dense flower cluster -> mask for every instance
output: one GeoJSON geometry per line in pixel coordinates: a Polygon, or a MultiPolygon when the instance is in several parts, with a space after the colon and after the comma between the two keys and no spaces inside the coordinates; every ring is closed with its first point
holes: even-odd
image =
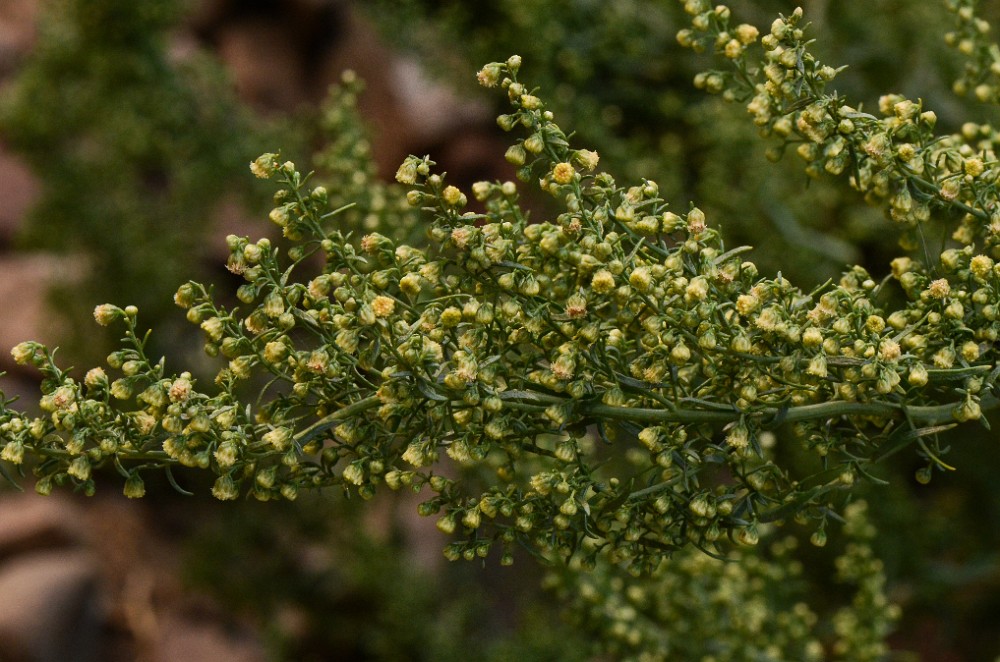
{"type": "Polygon", "coordinates": [[[978,101],[996,103],[1000,98],[1000,53],[988,36],[991,30],[990,23],[976,15],[977,3],[973,0],[947,0],[946,5],[955,15],[957,22],[956,29],[944,35],[946,43],[957,50],[967,58],[962,76],[953,84],[953,90],[960,95],[972,94],[978,101]]]}
{"type": "MultiPolygon", "coordinates": [[[[470,560],[495,554],[507,565],[516,544],[593,574],[591,589],[572,580],[590,618],[606,619],[611,637],[626,649],[670,649],[644,619],[676,619],[676,601],[596,587],[608,567],[658,575],[668,587],[670,566],[698,576],[710,561],[690,548],[716,554],[756,545],[776,524],[795,519],[823,546],[830,522],[846,517],[848,535],[859,540],[837,565],[843,580],[859,585],[856,603],[835,622],[843,659],[875,659],[892,614],[883,595],[881,566],[864,543],[871,537],[851,489],[858,481],[877,480],[877,464],[910,445],[923,460],[918,481],[947,468],[938,434],[996,408],[1000,231],[994,130],[968,124],[956,135],[938,135],[934,112],[896,94],[881,98],[877,117],[824,90],[838,73],[810,53],[801,9],[775,21],[768,32],[732,21],[728,7],[685,0],[693,24],[677,36],[682,45],[716,51],[728,67],[699,74],[695,85],[745,104],[755,124],[776,142],[774,157],[791,148],[805,161],[809,175],[841,176],[902,227],[906,254],[892,261],[884,278],[857,267],[808,293],[781,276],[763,277],[741,247],[729,248],[699,207],[671,208],[652,179],[623,186],[603,170],[597,152],[574,146],[536,91],[520,80],[521,58],[487,64],[477,80],[507,96],[511,110],[497,119],[501,129],[519,134],[505,154],[519,181],[480,182],[463,192],[426,157],[409,156],[395,174],[399,188],[373,184],[361,137],[336,142],[319,162],[348,184],[321,186],[275,154],[264,154],[249,166],[255,176],[278,184],[270,217],[291,244],[229,236],[227,267],[243,280],[235,309],[218,304],[207,287],[191,281],[179,287],[174,300],[204,332],[208,355],[225,359],[211,394],[188,372],[172,375],[147,355],[134,307],[97,306],[96,322],[126,326],[122,347],[80,381],[57,366],[47,348],[29,341],[14,348],[13,357],[43,372],[40,417],[0,408],[0,457],[7,466],[31,467],[41,494],[65,484],[91,493],[97,467],[116,467],[131,498],[144,495],[143,473],[172,469],[188,466],[213,472],[216,498],[294,499],[301,490],[331,487],[369,499],[380,489],[422,491],[421,512],[452,538],[444,554],[470,560]],[[409,226],[419,215],[429,240],[422,249],[380,233],[385,217],[409,226]],[[518,197],[529,186],[551,197],[556,212],[531,223],[518,197]],[[947,227],[952,242],[936,256],[927,249],[931,226],[947,227]],[[259,387],[252,405],[239,397],[241,383],[259,387]]],[[[758,580],[778,585],[790,578],[745,549],[743,563],[712,577],[746,609],[758,580]]],[[[800,659],[818,657],[809,610],[793,605],[775,616],[800,659]]],[[[350,122],[357,82],[350,78],[325,117],[331,128],[350,122]]],[[[737,632],[767,633],[757,613],[733,614],[737,632]]],[[[960,20],[980,25],[959,7],[960,20]]]]}
{"type": "Polygon", "coordinates": [[[875,533],[866,516],[866,504],[858,500],[846,510],[845,536],[849,541],[835,561],[837,582],[854,590],[852,606],[840,609],[833,617],[834,638],[825,647],[822,641],[821,620],[796,589],[804,567],[796,558],[797,540],[793,537],[780,537],[756,553],[743,549],[726,562],[694,551],[680,552],[653,573],[653,577],[639,580],[615,572],[614,566],[603,565],[591,572],[581,572],[571,563],[570,568],[552,570],[546,582],[569,605],[577,626],[600,633],[606,651],[616,658],[652,662],[660,660],[841,660],[855,662],[884,659],[888,649],[884,641],[899,610],[886,602],[882,564],[872,557],[870,542],[875,533]]]}
{"type": "MultiPolygon", "coordinates": [[[[248,310],[220,309],[206,288],[193,282],[180,287],[175,300],[206,333],[206,352],[229,360],[216,379],[222,390],[214,397],[196,391],[190,375],[169,377],[145,356],[135,330],[135,310],[105,305],[94,311],[99,323],[126,322],[128,347],[108,357],[118,379],[91,373],[82,385],[58,369],[45,349],[31,342],[15,348],[15,358],[43,369],[46,417],[33,419],[6,412],[4,459],[18,463],[27,452],[46,459],[35,468],[42,492],[66,480],[92,490],[90,466],[112,462],[127,477],[130,494],[141,493],[141,471],[178,464],[212,469],[218,476],[213,494],[226,500],[248,490],[259,498],[294,497],[300,489],[332,485],[370,497],[380,485],[432,490],[421,508],[445,533],[461,535],[445,550],[449,557],[475,558],[499,544],[506,562],[515,541],[560,557],[580,552],[591,565],[599,552],[640,569],[654,569],[664,555],[689,543],[715,550],[726,539],[753,546],[762,525],[794,516],[823,530],[841,494],[883,457],[908,444],[917,445],[931,467],[944,467],[935,434],[958,421],[978,420],[983,406],[994,406],[991,343],[996,337],[995,289],[1000,283],[991,257],[967,248],[946,251],[933,266],[902,257],[892,265],[908,303],[889,313],[880,304],[888,285],[855,266],[837,283],[806,294],[782,278],[761,278],[740,247],[728,251],[699,208],[673,212],[652,180],[624,188],[600,170],[597,153],[572,147],[541,99],[516,78],[521,62],[516,58],[486,66],[479,80],[503,88],[513,108],[498,124],[526,131],[506,153],[522,182],[535,182],[565,209],[551,220],[528,224],[514,182],[480,182],[470,192],[484,211],[468,211],[469,197],[436,172],[428,158],[409,157],[396,173],[410,204],[426,212],[432,245],[424,251],[370,232],[356,246],[329,224],[328,193],[272,154],[253,162],[253,173],[280,181],[270,218],[294,244],[284,256],[266,240],[229,237],[229,270],[246,280],[237,294],[248,310]],[[776,461],[773,428],[790,424],[816,464],[795,472],[776,461]],[[253,411],[239,404],[232,389],[257,371],[273,376],[253,411]],[[326,266],[313,278],[297,275],[316,255],[326,266]],[[444,463],[471,469],[460,481],[444,463]]],[[[796,86],[791,76],[780,84],[762,83],[754,102],[778,107],[796,86]]],[[[780,48],[778,39],[800,40],[797,13],[772,28],[770,55],[780,48]]],[[[789,122],[803,133],[813,130],[813,106],[802,106],[789,122]]],[[[908,111],[894,120],[897,132],[929,128],[908,111]]],[[[976,177],[961,178],[953,204],[975,194],[976,177]]],[[[740,26],[732,31],[741,49],[754,41],[754,30],[740,26]]],[[[699,16],[725,33],[720,9],[699,16]]],[[[790,72],[821,72],[824,67],[791,67],[790,72]]]]}
{"type": "MultiPolygon", "coordinates": [[[[512,564],[515,545],[568,564],[552,581],[581,621],[604,632],[606,650],[643,660],[684,653],[683,623],[703,621],[706,594],[719,611],[718,622],[699,626],[719,659],[880,659],[896,611],[885,598],[883,569],[868,544],[874,534],[853,488],[860,482],[880,482],[878,463],[909,447],[921,458],[920,483],[948,466],[941,432],[977,421],[998,405],[996,340],[1000,331],[1000,214],[995,129],[968,123],[956,134],[939,134],[934,111],[897,94],[880,98],[877,116],[826,89],[839,72],[813,56],[800,9],[762,29],[734,21],[727,6],[683,0],[692,24],[677,35],[681,45],[717,54],[724,67],[697,75],[695,85],[745,106],[776,157],[794,150],[810,176],[841,177],[901,228],[903,252],[880,275],[852,266],[836,281],[805,292],[783,277],[762,275],[742,247],[726,248],[713,220],[696,206],[672,207],[652,179],[621,185],[606,171],[597,152],[574,145],[536,90],[520,80],[520,57],[485,65],[476,78],[511,104],[497,125],[517,136],[504,154],[518,181],[478,182],[463,192],[428,157],[408,156],[391,185],[377,184],[353,105],[361,84],[349,74],[323,114],[327,129],[338,138],[318,157],[316,178],[270,152],[250,163],[252,175],[277,184],[270,219],[288,242],[228,236],[228,269],[242,279],[236,308],[220,305],[206,286],[190,281],[173,298],[205,335],[207,355],[225,360],[211,389],[149,357],[133,306],[100,305],[93,311],[97,324],[126,327],[122,346],[80,379],[58,367],[47,347],[22,342],[11,353],[44,376],[38,417],[0,406],[0,472],[30,468],[43,495],[62,484],[92,494],[95,470],[114,467],[129,498],[145,495],[144,475],[162,471],[179,491],[174,468],[211,471],[215,498],[295,499],[301,491],[327,487],[368,499],[383,489],[421,492],[420,515],[435,517],[449,559],[497,558],[512,564]],[[821,645],[814,612],[786,589],[800,575],[792,544],[773,532],[788,520],[803,525],[813,546],[822,547],[834,522],[843,521],[847,544],[836,563],[838,580],[856,587],[853,604],[838,613],[821,645]],[[550,198],[554,211],[531,221],[519,197],[528,187],[550,198]],[[942,231],[947,240],[937,255],[928,248],[942,231]],[[630,583],[630,574],[653,579],[641,585],[630,583]],[[420,229],[429,241],[407,241],[420,229]],[[740,563],[715,563],[721,553],[740,563]]],[[[985,24],[966,2],[955,2],[958,30],[947,39],[971,58],[959,88],[993,101],[985,24]]]]}

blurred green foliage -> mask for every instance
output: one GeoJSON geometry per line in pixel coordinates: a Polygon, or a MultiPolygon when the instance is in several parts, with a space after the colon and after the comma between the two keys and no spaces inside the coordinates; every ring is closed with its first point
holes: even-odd
{"type": "MultiPolygon", "coordinates": [[[[7,145],[27,161],[43,186],[38,203],[28,216],[22,238],[24,248],[83,254],[88,260],[90,278],[82,290],[74,283],[55,292],[56,309],[75,321],[87,317],[95,302],[113,299],[141,306],[149,322],[159,322],[170,305],[170,294],[182,279],[203,270],[198,261],[212,248],[205,243],[211,217],[221,202],[249,194],[244,164],[272,144],[280,133],[282,144],[294,149],[297,134],[278,124],[265,122],[239,103],[219,62],[201,53],[182,54],[172,51],[171,37],[186,9],[180,0],[47,0],[40,20],[37,44],[0,101],[0,130],[7,145]]],[[[107,349],[88,328],[83,336],[66,339],[76,355],[101,356],[107,349]]]]}
{"type": "Polygon", "coordinates": [[[539,591],[539,573],[527,562],[516,573],[464,564],[440,564],[420,559],[398,521],[412,510],[392,497],[357,508],[355,503],[320,495],[306,495],[296,504],[276,503],[263,518],[260,504],[239,504],[210,508],[218,518],[212,526],[203,528],[186,546],[187,581],[208,589],[240,613],[249,614],[261,625],[272,659],[280,661],[360,660],[458,662],[473,659],[486,662],[564,660],[586,660],[591,644],[585,633],[555,619],[556,606],[539,591]]]}

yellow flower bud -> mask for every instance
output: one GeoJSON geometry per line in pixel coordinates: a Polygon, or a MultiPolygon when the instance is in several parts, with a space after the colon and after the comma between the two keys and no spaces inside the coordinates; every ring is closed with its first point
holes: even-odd
{"type": "Polygon", "coordinates": [[[568,184],[572,182],[576,173],[573,167],[570,163],[562,162],[555,165],[552,172],[552,178],[557,184],[564,185],[568,184]]]}
{"type": "Polygon", "coordinates": [[[609,271],[605,269],[601,269],[592,276],[591,283],[591,288],[598,293],[606,293],[615,288],[615,280],[613,274],[609,271]]]}
{"type": "Polygon", "coordinates": [[[34,343],[25,342],[21,342],[11,350],[11,354],[17,364],[24,365],[28,363],[34,359],[36,352],[34,343]]]}
{"type": "Polygon", "coordinates": [[[107,326],[114,321],[123,315],[123,311],[118,307],[111,304],[102,304],[95,307],[94,312],[94,317],[97,323],[102,326],[107,326]]]}
{"type": "Polygon", "coordinates": [[[213,496],[220,500],[235,500],[239,495],[239,491],[231,476],[227,474],[218,478],[215,482],[211,491],[213,496]]]}

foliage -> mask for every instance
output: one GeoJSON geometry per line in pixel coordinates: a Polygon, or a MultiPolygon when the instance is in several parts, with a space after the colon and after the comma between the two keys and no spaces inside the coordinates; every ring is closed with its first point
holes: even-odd
{"type": "MultiPolygon", "coordinates": [[[[212,591],[237,613],[251,613],[259,620],[273,659],[294,661],[344,659],[459,661],[471,659],[500,662],[504,660],[587,660],[585,633],[551,618],[552,603],[540,600],[538,576],[528,567],[514,578],[507,569],[486,570],[467,564],[450,564],[443,568],[425,568],[395,526],[381,535],[373,531],[371,513],[319,495],[305,495],[294,504],[270,504],[279,516],[263,518],[256,504],[229,504],[213,511],[218,521],[187,544],[187,580],[212,591]]],[[[366,505],[392,513],[401,507],[395,499],[366,505]]]]}
{"type": "Polygon", "coordinates": [[[345,71],[340,84],[331,87],[320,111],[318,131],[324,142],[313,158],[317,171],[316,177],[324,183],[331,208],[342,209],[337,219],[337,224],[345,234],[350,232],[365,233],[380,229],[384,231],[391,229],[392,235],[400,240],[420,241],[423,229],[419,222],[419,211],[406,202],[406,189],[396,183],[385,184],[376,177],[376,168],[371,156],[369,131],[357,109],[357,100],[364,90],[364,82],[352,71],[345,71]]]}
{"type": "MultiPolygon", "coordinates": [[[[178,0],[152,0],[136,3],[113,0],[49,0],[42,15],[37,45],[0,102],[0,127],[8,144],[28,161],[43,186],[39,201],[29,216],[23,239],[27,246],[65,252],[84,252],[91,266],[86,296],[67,291],[68,283],[56,293],[59,309],[74,319],[86,313],[81,301],[120,296],[142,307],[154,319],[160,320],[173,284],[199,267],[193,257],[203,250],[210,215],[219,203],[219,190],[247,190],[228,166],[260,152],[255,139],[274,131],[238,104],[219,65],[200,54],[179,58],[168,53],[168,37],[183,13],[178,0]]],[[[77,354],[94,345],[95,334],[71,339],[77,354]]],[[[295,133],[284,129],[285,139],[291,148],[295,133]]]]}
{"type": "MultiPolygon", "coordinates": [[[[189,281],[174,297],[205,333],[207,353],[227,358],[214,393],[199,390],[191,373],[171,374],[147,355],[135,307],[97,306],[97,323],[125,325],[123,347],[107,358],[114,377],[95,367],[80,382],[55,364],[48,349],[30,341],[13,348],[14,358],[43,372],[40,418],[4,408],[2,460],[18,466],[33,458],[39,493],[67,484],[91,493],[93,468],[111,464],[123,475],[127,497],[144,495],[143,472],[193,466],[213,473],[216,498],[294,499],[303,491],[327,487],[368,500],[384,488],[425,493],[419,511],[453,539],[444,550],[449,559],[496,557],[510,565],[517,546],[576,571],[559,581],[581,622],[597,623],[605,649],[655,660],[682,642],[715,595],[731,595],[736,611],[697,629],[702,642],[713,635],[725,659],[880,658],[895,612],[883,593],[884,578],[857,495],[864,484],[880,483],[884,461],[909,448],[920,459],[919,482],[947,469],[942,433],[961,424],[987,423],[983,413],[996,407],[1000,235],[994,129],[967,124],[957,133],[938,132],[935,111],[900,95],[882,96],[876,116],[828,88],[840,71],[815,57],[799,10],[773,21],[768,33],[732,20],[728,7],[686,0],[692,24],[677,35],[682,46],[716,53],[723,66],[697,75],[696,86],[744,105],[776,155],[794,150],[812,177],[840,178],[899,225],[904,251],[884,278],[855,265],[839,278],[806,292],[781,275],[763,278],[742,247],[728,250],[701,208],[671,208],[652,179],[622,187],[599,164],[597,152],[573,146],[540,96],[520,80],[520,57],[485,65],[479,83],[502,90],[512,108],[497,120],[503,130],[524,132],[505,153],[520,181],[551,197],[557,211],[545,221],[529,223],[515,182],[479,182],[467,194],[447,182],[428,157],[409,156],[396,174],[410,205],[421,210],[430,240],[422,249],[372,231],[355,243],[337,221],[401,212],[364,196],[359,209],[330,204],[334,195],[273,153],[252,162],[253,174],[278,183],[270,218],[293,244],[285,251],[270,241],[229,236],[229,269],[244,280],[236,309],[218,304],[207,286],[189,281]],[[832,635],[810,631],[815,619],[782,591],[798,576],[780,537],[764,553],[752,551],[771,530],[794,519],[820,547],[840,519],[857,542],[843,551],[837,574],[857,586],[855,602],[834,618],[832,635]],[[268,380],[249,404],[239,386],[256,374],[268,380]],[[622,573],[649,578],[648,589],[626,592],[622,573]],[[763,619],[755,595],[763,586],[776,596],[763,619]],[[727,555],[741,563],[712,566],[709,557],[727,555]]],[[[977,28],[951,40],[973,58],[965,78],[989,87],[985,31],[968,4],[952,4],[961,20],[977,28]]],[[[328,158],[330,170],[344,169],[335,149],[328,158]]],[[[348,160],[365,156],[344,144],[348,160]]]]}
{"type": "MultiPolygon", "coordinates": [[[[893,255],[892,234],[884,231],[878,212],[830,181],[806,180],[795,162],[780,162],[769,168],[759,167],[766,151],[741,107],[716,103],[691,89],[690,82],[706,61],[685,53],[673,37],[687,22],[682,5],[674,0],[602,3],[585,0],[540,0],[536,2],[493,2],[486,8],[455,0],[395,0],[365,4],[388,38],[405,43],[427,67],[464,92],[469,85],[467,70],[502,53],[516,52],[533,65],[532,81],[547,93],[546,105],[574,131],[580,141],[600,152],[604,166],[624,181],[655,178],[664,198],[678,203],[694,199],[710,218],[726,218],[722,233],[729,244],[753,243],[755,261],[764,273],[780,272],[805,288],[837,275],[844,264],[864,260],[880,264],[893,255]]],[[[849,58],[852,67],[838,83],[840,90],[861,101],[875,100],[886,88],[942,97],[959,66],[941,39],[940,26],[950,20],[942,2],[914,3],[903,0],[878,0],[874,3],[812,3],[809,18],[823,38],[815,47],[818,53],[838,61],[849,58]]],[[[770,0],[741,3],[744,20],[760,26],[791,5],[770,0]]],[[[945,126],[955,126],[980,112],[976,108],[951,102],[936,109],[945,126]]]]}
{"type": "Polygon", "coordinates": [[[887,604],[881,561],[873,557],[869,542],[875,530],[867,521],[865,502],[857,501],[848,509],[845,533],[851,541],[836,560],[837,581],[857,587],[850,605],[823,619],[804,601],[808,593],[802,562],[795,558],[796,538],[779,538],[758,553],[744,549],[727,560],[715,559],[690,549],[677,554],[649,577],[631,578],[612,565],[602,564],[593,572],[579,572],[578,566],[554,573],[550,580],[580,627],[598,633],[603,649],[611,651],[618,659],[655,660],[819,660],[823,659],[882,660],[888,651],[884,639],[891,630],[898,611],[887,604]],[[823,628],[832,626],[834,636],[825,650],[822,641],[823,628]]]}

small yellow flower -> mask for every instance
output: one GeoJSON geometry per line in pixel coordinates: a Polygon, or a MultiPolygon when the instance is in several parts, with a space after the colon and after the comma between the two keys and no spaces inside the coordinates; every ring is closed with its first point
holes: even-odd
{"type": "Polygon", "coordinates": [[[977,255],[970,260],[970,270],[977,278],[986,278],[992,270],[994,263],[992,259],[985,255],[977,255]]]}
{"type": "Polygon", "coordinates": [[[19,465],[23,462],[24,452],[23,442],[19,440],[15,440],[7,443],[0,454],[0,460],[8,462],[15,465],[19,465]]]}
{"type": "Polygon", "coordinates": [[[981,158],[969,158],[964,161],[963,168],[965,174],[971,177],[977,177],[983,173],[985,169],[985,166],[981,158]]]}
{"type": "Polygon", "coordinates": [[[111,304],[102,304],[95,307],[94,312],[94,317],[98,324],[102,326],[107,326],[118,318],[123,312],[120,308],[111,304]]]}
{"type": "Polygon", "coordinates": [[[491,88],[496,86],[500,77],[502,64],[498,63],[491,63],[484,66],[477,74],[477,80],[481,86],[491,88]]]}
{"type": "Polygon", "coordinates": [[[887,362],[893,362],[899,359],[901,355],[901,349],[898,343],[891,339],[886,339],[881,342],[879,349],[879,355],[881,359],[887,362]]]}
{"type": "Polygon", "coordinates": [[[591,286],[594,291],[598,293],[606,293],[613,289],[615,285],[615,280],[613,275],[610,271],[603,269],[595,273],[591,281],[591,286]]]}
{"type": "Polygon", "coordinates": [[[224,329],[224,323],[219,317],[212,317],[202,322],[200,326],[212,341],[217,342],[221,340],[224,329]]]}
{"type": "Polygon", "coordinates": [[[759,33],[758,29],[755,26],[747,24],[741,24],[736,27],[735,31],[736,37],[742,45],[748,45],[753,43],[757,40],[759,33]]]}
{"type": "Polygon", "coordinates": [[[449,185],[442,191],[441,196],[445,203],[451,206],[464,206],[467,201],[466,196],[457,187],[449,185]]]}
{"type": "Polygon", "coordinates": [[[214,456],[220,468],[226,469],[234,465],[238,459],[236,446],[230,441],[223,441],[215,452],[214,456]]]}
{"type": "Polygon", "coordinates": [[[566,162],[560,162],[555,165],[553,169],[552,178],[557,184],[563,185],[570,184],[573,180],[575,174],[575,170],[571,164],[566,162]]]}
{"type": "Polygon", "coordinates": [[[374,298],[371,305],[373,311],[376,317],[386,317],[392,314],[395,308],[395,301],[393,298],[383,295],[379,295],[374,298]]]}
{"type": "Polygon", "coordinates": [[[235,500],[239,495],[239,490],[232,479],[230,475],[225,475],[219,477],[216,481],[211,491],[213,496],[220,500],[235,500]]]}
{"type": "Polygon", "coordinates": [[[738,450],[741,450],[748,447],[750,442],[749,432],[745,426],[740,424],[732,428],[727,435],[725,440],[728,446],[738,450]]]}
{"type": "Polygon", "coordinates": [[[959,181],[954,179],[950,179],[943,184],[939,191],[940,197],[948,201],[951,201],[957,198],[961,190],[959,181]]]}
{"type": "Polygon", "coordinates": [[[364,471],[357,463],[351,463],[344,469],[343,474],[344,480],[352,484],[360,486],[364,483],[364,471]]]}
{"type": "Polygon", "coordinates": [[[35,350],[32,344],[27,342],[22,342],[17,345],[11,350],[11,354],[17,364],[24,365],[31,361],[35,354],[35,350]]]}
{"type": "Polygon", "coordinates": [[[249,164],[250,170],[257,177],[263,179],[268,179],[275,173],[276,165],[276,154],[270,153],[265,153],[249,164]]]}
{"type": "Polygon", "coordinates": [[[189,398],[192,389],[192,385],[189,379],[182,377],[173,382],[169,389],[168,394],[171,401],[177,403],[183,403],[189,398]]]}
{"type": "Polygon", "coordinates": [[[599,162],[599,154],[595,151],[583,149],[576,151],[573,155],[573,159],[583,168],[588,171],[593,171],[597,166],[599,162]]]}
{"type": "Polygon", "coordinates": [[[466,246],[473,233],[471,228],[467,226],[462,226],[452,230],[451,237],[452,240],[459,249],[464,249],[466,246]]]}
{"type": "Polygon", "coordinates": [[[89,480],[91,473],[91,466],[89,461],[86,456],[79,456],[72,461],[67,469],[67,474],[76,478],[81,481],[85,481],[89,480]]]}
{"type": "Polygon", "coordinates": [[[144,482],[137,472],[130,474],[125,483],[123,490],[123,494],[128,498],[142,498],[145,494],[145,487],[144,482]]]}
{"type": "Polygon", "coordinates": [[[759,307],[760,301],[755,295],[749,294],[743,294],[738,297],[736,303],[736,308],[739,313],[744,316],[747,316],[759,307]]]}
{"type": "Polygon", "coordinates": [[[933,298],[942,299],[950,294],[950,285],[948,281],[942,278],[943,279],[937,279],[931,282],[926,290],[929,296],[933,298]]]}
{"type": "Polygon", "coordinates": [[[416,164],[412,159],[408,158],[400,165],[395,176],[396,181],[404,185],[412,185],[416,183],[418,173],[416,164]]]}

